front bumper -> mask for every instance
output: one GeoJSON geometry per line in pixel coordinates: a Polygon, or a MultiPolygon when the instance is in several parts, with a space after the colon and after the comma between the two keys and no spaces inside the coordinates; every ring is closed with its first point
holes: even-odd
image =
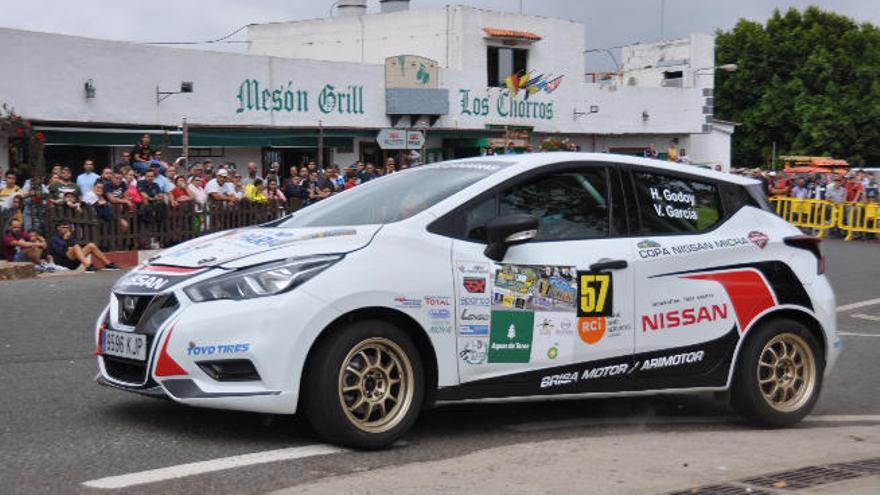
{"type": "Polygon", "coordinates": [[[203,407],[292,415],[296,410],[300,378],[308,349],[315,334],[336,317],[324,302],[299,289],[276,296],[239,301],[190,302],[182,292],[175,293],[179,306],[155,326],[155,331],[140,321],[131,331],[148,334],[148,353],[146,362],[136,363],[100,354],[102,328],[126,331],[113,315],[117,305],[111,304],[97,327],[98,384],[153,397],[162,396],[184,404],[203,407]],[[228,378],[212,372],[211,363],[246,363],[255,371],[250,376],[228,378]],[[138,364],[143,367],[140,373],[121,373],[121,370],[138,364]]]}

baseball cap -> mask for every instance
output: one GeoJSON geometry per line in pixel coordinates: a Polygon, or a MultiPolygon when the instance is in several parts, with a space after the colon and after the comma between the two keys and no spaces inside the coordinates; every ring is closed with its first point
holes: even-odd
{"type": "Polygon", "coordinates": [[[228,172],[226,169],[222,169],[222,168],[218,170],[216,174],[219,176],[226,177],[228,176],[228,172]]]}

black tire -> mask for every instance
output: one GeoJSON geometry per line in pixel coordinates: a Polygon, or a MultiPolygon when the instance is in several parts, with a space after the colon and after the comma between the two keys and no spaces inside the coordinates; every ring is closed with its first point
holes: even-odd
{"type": "Polygon", "coordinates": [[[765,426],[782,427],[790,426],[800,421],[813,409],[821,391],[825,360],[823,353],[814,336],[803,324],[789,318],[778,318],[763,323],[751,331],[740,352],[731,390],[731,403],[737,412],[751,422],[765,426]],[[791,389],[792,398],[786,401],[787,392],[783,385],[797,384],[797,380],[791,381],[785,377],[801,375],[796,370],[790,373],[785,358],[774,361],[774,356],[781,355],[780,341],[804,354],[801,358],[804,368],[801,383],[806,385],[806,375],[812,374],[812,386],[803,385],[809,389],[799,393],[791,389]],[[774,352],[765,351],[765,347],[772,341],[774,352]],[[759,361],[763,357],[764,361],[759,372],[759,361]],[[809,366],[806,359],[812,360],[813,365],[809,366]]]}
{"type": "MultiPolygon", "coordinates": [[[[379,449],[389,446],[404,435],[416,421],[425,395],[425,376],[419,351],[407,333],[393,324],[378,319],[356,322],[332,329],[330,336],[319,343],[312,356],[302,386],[304,392],[303,405],[307,417],[318,435],[330,443],[361,449],[379,449]],[[369,419],[379,415],[379,402],[367,403],[349,413],[343,403],[354,407],[361,398],[367,400],[367,394],[363,393],[371,382],[374,388],[368,391],[385,397],[389,394],[378,393],[380,383],[392,396],[396,386],[386,384],[393,381],[395,376],[399,379],[396,390],[405,393],[411,382],[411,398],[401,400],[407,407],[400,406],[388,424],[371,427],[369,419]],[[368,351],[363,355],[349,353],[365,345],[388,350],[385,362],[392,366],[392,372],[386,375],[374,367],[372,372],[382,375],[372,382],[353,373],[343,371],[343,361],[356,367],[374,365],[364,359],[374,360],[381,354],[368,351]],[[411,372],[408,382],[402,378],[403,373],[394,374],[392,361],[398,363],[398,369],[403,371],[405,359],[409,361],[411,372]],[[347,394],[340,392],[344,380],[347,385],[358,384],[358,390],[347,394]],[[358,414],[370,416],[358,423],[358,414]],[[395,353],[399,354],[396,362],[390,356],[395,353]]],[[[394,400],[385,398],[382,407],[394,412],[394,400]]]]}

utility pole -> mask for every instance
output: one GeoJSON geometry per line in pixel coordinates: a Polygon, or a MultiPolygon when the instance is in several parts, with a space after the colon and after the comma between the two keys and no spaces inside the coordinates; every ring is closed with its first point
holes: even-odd
{"type": "Polygon", "coordinates": [[[324,147],[323,140],[323,127],[322,122],[320,119],[318,123],[319,125],[318,148],[318,155],[317,159],[318,169],[324,169],[323,162],[323,151],[324,147]]]}
{"type": "Polygon", "coordinates": [[[776,169],[776,141],[773,141],[772,144],[772,157],[771,155],[772,170],[775,171],[776,169]]]}
{"type": "Polygon", "coordinates": [[[182,138],[183,156],[185,165],[189,168],[189,135],[188,124],[185,116],[182,121],[182,138]]]}

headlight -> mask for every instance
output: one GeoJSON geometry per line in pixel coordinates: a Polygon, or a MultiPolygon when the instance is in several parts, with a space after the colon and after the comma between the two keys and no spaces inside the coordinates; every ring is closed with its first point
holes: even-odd
{"type": "Polygon", "coordinates": [[[273,295],[288,291],[305,282],[341,259],[344,255],[320,255],[293,258],[252,267],[219,276],[196,284],[183,290],[193,302],[200,302],[225,299],[240,300],[273,295]]]}

